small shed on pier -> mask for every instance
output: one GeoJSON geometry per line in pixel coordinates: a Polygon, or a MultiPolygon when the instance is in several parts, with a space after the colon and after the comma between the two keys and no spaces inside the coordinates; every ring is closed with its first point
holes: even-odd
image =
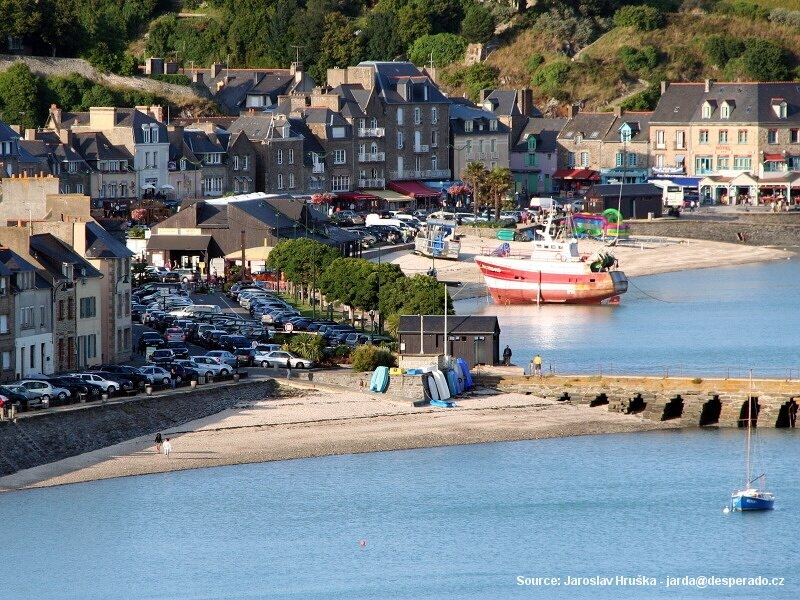
{"type": "Polygon", "coordinates": [[[401,356],[415,355],[420,356],[436,356],[445,354],[465,359],[470,366],[499,364],[500,358],[500,329],[497,316],[448,315],[446,321],[444,315],[405,315],[400,317],[399,338],[399,347],[401,356]]]}
{"type": "Polygon", "coordinates": [[[638,184],[611,184],[595,185],[586,192],[587,210],[591,213],[599,214],[607,209],[611,208],[620,210],[624,219],[647,219],[650,213],[654,217],[661,217],[663,212],[662,189],[652,184],[646,183],[638,184]]]}

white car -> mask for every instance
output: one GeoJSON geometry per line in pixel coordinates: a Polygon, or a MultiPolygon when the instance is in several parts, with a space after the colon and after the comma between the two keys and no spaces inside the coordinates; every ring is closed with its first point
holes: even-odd
{"type": "Polygon", "coordinates": [[[214,350],[207,352],[204,356],[213,358],[220,364],[227,364],[233,367],[238,366],[238,361],[235,355],[227,351],[223,350],[214,350]]]}
{"type": "Polygon", "coordinates": [[[105,393],[111,394],[115,393],[119,388],[119,384],[115,381],[107,379],[95,373],[78,373],[76,376],[86,381],[100,386],[105,393]]]}
{"type": "Polygon", "coordinates": [[[299,357],[287,351],[273,351],[262,354],[260,358],[256,359],[256,363],[266,367],[276,366],[286,368],[287,366],[291,368],[309,368],[313,366],[313,361],[299,357]]]}
{"type": "Polygon", "coordinates": [[[199,375],[203,375],[212,377],[217,376],[226,376],[231,372],[231,367],[226,363],[219,363],[211,357],[201,356],[197,356],[190,359],[180,359],[175,361],[176,363],[197,371],[199,375]]]}
{"type": "Polygon", "coordinates": [[[16,385],[23,387],[31,394],[36,397],[41,398],[42,402],[45,406],[49,406],[50,400],[55,399],[62,403],[66,401],[71,395],[70,391],[64,388],[54,386],[46,381],[31,379],[19,381],[16,385]]]}
{"type": "Polygon", "coordinates": [[[166,385],[170,384],[171,377],[170,372],[162,367],[150,365],[152,366],[144,366],[139,368],[140,372],[146,376],[150,384],[161,384],[166,385]]]}

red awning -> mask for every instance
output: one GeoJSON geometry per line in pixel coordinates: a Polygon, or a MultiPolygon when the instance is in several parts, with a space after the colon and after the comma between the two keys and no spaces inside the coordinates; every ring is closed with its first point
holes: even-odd
{"type": "Polygon", "coordinates": [[[390,181],[387,187],[401,194],[413,197],[417,199],[432,198],[437,198],[440,196],[440,192],[434,190],[416,181],[390,181]]]}
{"type": "Polygon", "coordinates": [[[359,192],[344,192],[336,194],[337,199],[340,199],[348,201],[367,200],[375,200],[380,199],[376,196],[371,194],[359,192]]]}
{"type": "Polygon", "coordinates": [[[764,157],[764,161],[772,161],[785,162],[786,158],[783,154],[765,154],[764,157]]]}
{"type": "Polygon", "coordinates": [[[599,176],[596,171],[588,169],[561,169],[554,172],[553,177],[554,179],[577,180],[588,180],[599,181],[599,176]]]}

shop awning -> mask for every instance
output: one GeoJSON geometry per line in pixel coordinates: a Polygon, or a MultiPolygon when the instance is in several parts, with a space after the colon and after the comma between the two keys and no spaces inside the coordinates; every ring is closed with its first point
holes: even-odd
{"type": "Polygon", "coordinates": [[[586,180],[599,181],[600,179],[599,175],[596,171],[589,169],[562,169],[554,171],[553,175],[553,179],[576,180],[586,180]]]}
{"type": "Polygon", "coordinates": [[[374,195],[388,202],[396,203],[407,202],[413,202],[415,198],[405,195],[404,195],[392,190],[375,190],[374,195]]]}
{"type": "MultiPolygon", "coordinates": [[[[273,247],[271,246],[257,246],[255,247],[245,248],[245,261],[266,261],[273,247]]],[[[241,260],[242,255],[241,250],[237,250],[228,254],[224,258],[228,261],[234,261],[241,260]]]]}
{"type": "Polygon", "coordinates": [[[764,153],[764,162],[785,162],[786,158],[783,154],[777,153],[774,154],[770,153],[764,153]]]}
{"type": "Polygon", "coordinates": [[[440,192],[430,188],[417,181],[391,181],[387,184],[389,188],[404,195],[419,199],[427,199],[425,198],[435,199],[440,196],[440,192]]]}
{"type": "Polygon", "coordinates": [[[180,250],[199,251],[207,251],[212,236],[208,235],[190,235],[186,236],[174,235],[151,235],[146,246],[148,251],[155,250],[182,251],[180,250]]]}
{"type": "Polygon", "coordinates": [[[336,194],[336,198],[347,201],[369,200],[373,200],[379,198],[375,195],[370,193],[360,192],[342,192],[336,194]]]}

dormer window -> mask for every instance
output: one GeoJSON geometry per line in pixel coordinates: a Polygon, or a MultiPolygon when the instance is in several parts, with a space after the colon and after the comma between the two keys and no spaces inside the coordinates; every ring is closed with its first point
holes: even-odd
{"type": "Polygon", "coordinates": [[[782,119],[786,119],[788,111],[788,105],[784,99],[772,99],[772,105],[773,111],[777,118],[782,119]]]}
{"type": "Polygon", "coordinates": [[[720,118],[725,119],[729,119],[731,115],[731,112],[734,106],[734,102],[731,100],[726,100],[721,103],[720,109],[720,118]]]}
{"type": "Polygon", "coordinates": [[[158,143],[159,141],[159,128],[157,124],[153,124],[152,126],[151,124],[151,143],[158,143]]]}
{"type": "Polygon", "coordinates": [[[489,130],[492,131],[497,131],[498,123],[497,119],[491,119],[489,122],[489,130]]]}
{"type": "Polygon", "coordinates": [[[577,144],[581,144],[583,140],[583,136],[584,137],[582,133],[578,133],[575,137],[575,143],[577,144]]]}
{"type": "Polygon", "coordinates": [[[286,123],[283,127],[283,132],[282,136],[285,138],[289,138],[290,136],[290,125],[286,123]]]}
{"type": "Polygon", "coordinates": [[[180,169],[181,171],[185,171],[187,168],[187,159],[185,158],[181,158],[180,163],[180,169]]]}
{"type": "Polygon", "coordinates": [[[527,139],[527,146],[528,152],[535,152],[536,150],[537,143],[536,139],[534,135],[529,135],[527,139]]]}
{"type": "Polygon", "coordinates": [[[464,131],[469,133],[473,131],[473,121],[471,120],[466,120],[464,123],[464,131]]]}
{"type": "Polygon", "coordinates": [[[148,124],[144,124],[146,125],[142,125],[142,134],[143,138],[142,139],[143,143],[150,143],[151,141],[151,130],[148,124]]]}
{"type": "Polygon", "coordinates": [[[716,101],[706,101],[702,106],[702,115],[701,115],[703,119],[710,119],[713,113],[716,106],[716,101]]]}

